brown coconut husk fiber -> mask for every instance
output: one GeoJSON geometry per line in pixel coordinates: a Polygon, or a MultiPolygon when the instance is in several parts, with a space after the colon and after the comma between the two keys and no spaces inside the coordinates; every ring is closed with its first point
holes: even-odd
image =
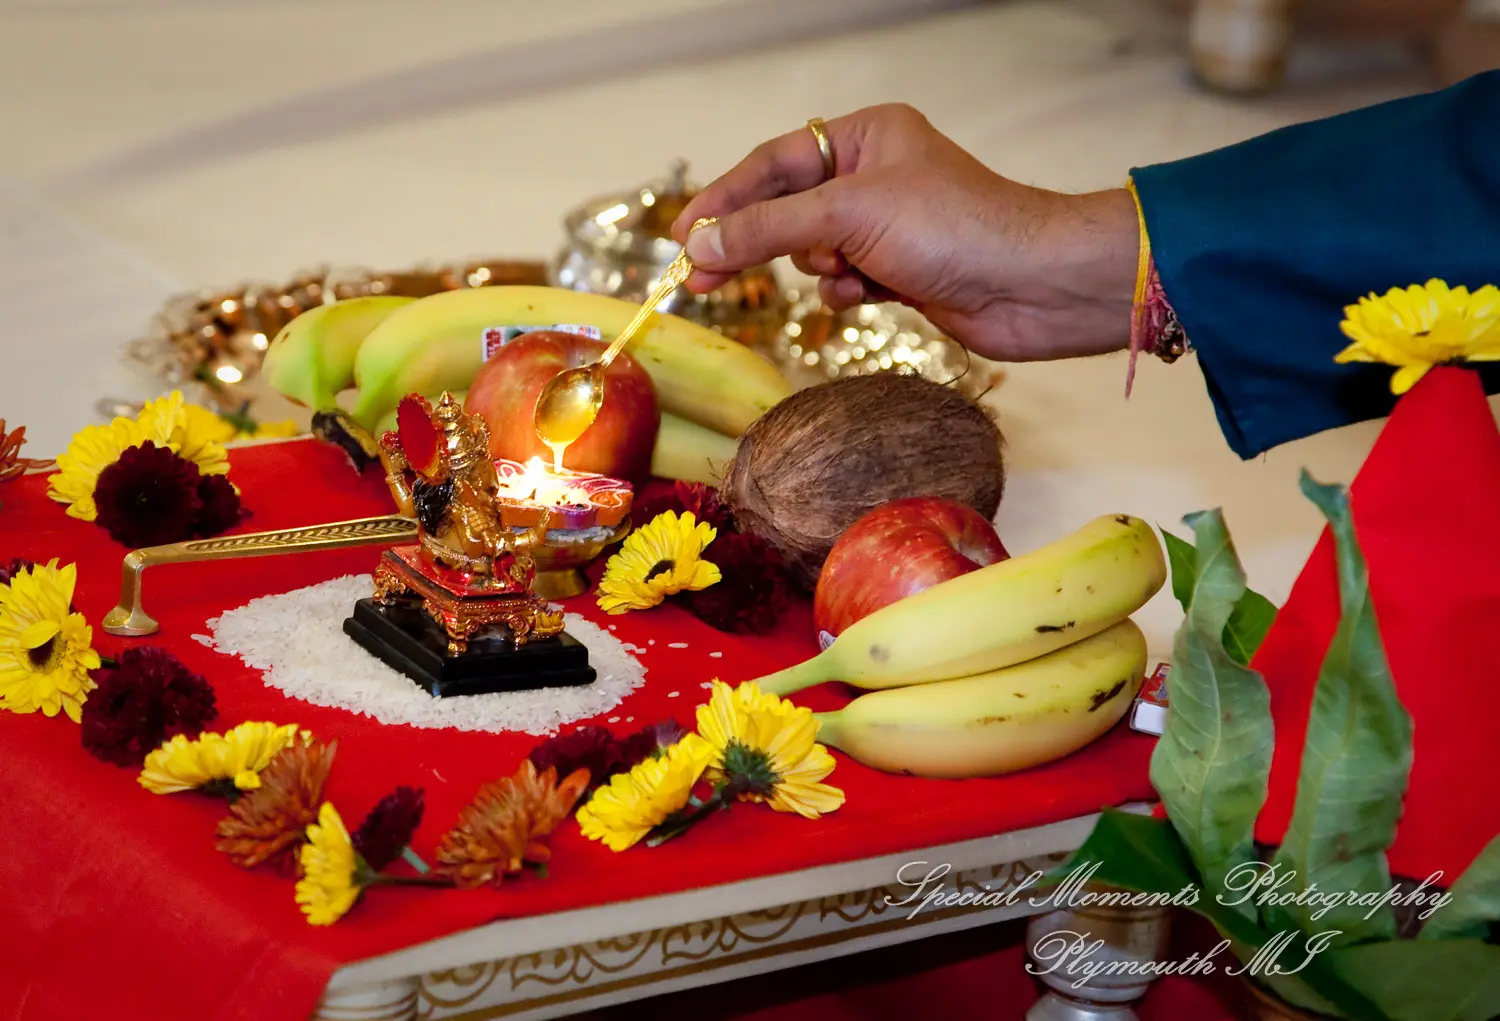
{"type": "Polygon", "coordinates": [[[758,535],[779,551],[802,586],[811,589],[835,540],[867,511],[892,500],[918,496],[946,497],[966,504],[993,520],[1004,488],[1003,439],[996,423],[985,409],[954,389],[915,375],[885,372],[841,379],[800,391],[772,408],[745,432],[720,490],[741,530],[758,535]]]}

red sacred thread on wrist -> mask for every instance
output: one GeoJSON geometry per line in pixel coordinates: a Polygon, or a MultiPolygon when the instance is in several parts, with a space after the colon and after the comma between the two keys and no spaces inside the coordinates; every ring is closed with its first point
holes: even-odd
{"type": "Polygon", "coordinates": [[[1171,364],[1188,351],[1188,342],[1177,316],[1166,296],[1154,260],[1142,205],[1133,180],[1127,180],[1127,188],[1135,203],[1139,221],[1140,241],[1137,279],[1133,304],[1125,395],[1130,396],[1139,355],[1145,352],[1171,364]]]}

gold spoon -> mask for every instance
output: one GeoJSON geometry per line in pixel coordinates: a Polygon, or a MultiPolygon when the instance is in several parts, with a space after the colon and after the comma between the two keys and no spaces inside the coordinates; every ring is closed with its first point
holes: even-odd
{"type": "MultiPolygon", "coordinates": [[[[545,384],[535,405],[534,422],[537,434],[556,453],[582,436],[595,420],[603,403],[606,372],[613,360],[635,336],[661,303],[689,277],[693,267],[684,248],[667,268],[658,284],[631,322],[619,334],[596,362],[560,372],[545,384]]],[[[714,222],[714,217],[696,220],[691,229],[695,230],[714,222]]]]}

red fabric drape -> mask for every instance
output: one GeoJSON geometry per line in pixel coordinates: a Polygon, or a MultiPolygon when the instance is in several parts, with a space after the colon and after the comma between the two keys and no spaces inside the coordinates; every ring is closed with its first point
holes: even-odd
{"type": "MultiPolygon", "coordinates": [[[[1447,366],[1433,370],[1400,400],[1349,490],[1355,528],[1367,562],[1371,595],[1395,685],[1413,720],[1413,765],[1402,819],[1388,857],[1393,873],[1421,880],[1442,872],[1438,885],[1449,886],[1500,829],[1500,773],[1494,762],[1495,735],[1500,732],[1500,672],[1489,644],[1500,618],[1500,435],[1476,372],[1447,366]]],[[[1269,684],[1276,739],[1268,799],[1257,828],[1257,839],[1278,844],[1291,818],[1314,687],[1340,614],[1332,537],[1326,529],[1253,662],[1269,684]]]]}
{"type": "MultiPolygon", "coordinates": [[[[709,821],[678,842],[616,855],[567,826],[555,838],[550,878],[521,880],[496,891],[378,889],[331,929],[307,926],[294,903],[289,879],[237,868],[213,848],[212,832],[225,806],[198,795],[153,796],[138,786],[134,772],[101,763],[82,751],[78,729],[66,717],[0,716],[0,1016],[37,1021],[109,1016],[113,1020],[306,1018],[331,973],[342,964],[489,922],[691,889],[1038,826],[1151,796],[1146,768],[1152,741],[1122,728],[1062,763],[1005,778],[951,783],[885,775],[840,758],[832,780],[847,791],[848,805],[816,823],[748,804],[709,821]]],[[[113,639],[96,625],[117,598],[122,549],[98,527],[66,518],[63,507],[46,499],[43,477],[7,483],[0,495],[0,558],[60,559],[79,564],[78,607],[95,626],[95,645],[107,656],[137,641],[166,646],[215,685],[220,711],[216,731],[250,719],[299,724],[340,745],[328,794],[352,829],[379,798],[399,784],[425,787],[428,813],[413,845],[424,858],[482,783],[513,772],[538,739],[518,734],[470,734],[382,725],[351,712],[308,706],[265,686],[258,673],[191,640],[209,618],[261,596],[372,569],[377,548],[153,568],[146,575],[146,604],[163,629],[147,639],[113,639]]],[[[706,681],[750,679],[815,652],[808,606],[797,605],[776,636],[744,639],[721,634],[672,607],[612,619],[622,639],[646,648],[647,684],[610,713],[623,731],[670,715],[691,726],[706,681]]],[[[357,479],[338,453],[313,440],[241,448],[232,453],[232,475],[253,515],[244,530],[296,526],[390,512],[389,499],[376,478],[357,479]]],[[[818,709],[836,706],[847,693],[819,689],[798,700],[818,709]]],[[[568,608],[603,620],[586,596],[568,608]]]]}

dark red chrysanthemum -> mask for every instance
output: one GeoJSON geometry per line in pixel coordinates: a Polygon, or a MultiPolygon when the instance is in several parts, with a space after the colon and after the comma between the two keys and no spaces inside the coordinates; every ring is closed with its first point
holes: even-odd
{"type": "Polygon", "coordinates": [[[205,679],[191,671],[172,654],[158,647],[142,647],[127,650],[111,665],[95,673],[97,686],[83,706],[81,722],[82,743],[86,750],[99,759],[122,766],[139,767],[147,754],[176,733],[196,735],[216,717],[215,692],[205,679]]]}
{"type": "Polygon", "coordinates": [[[787,606],[789,586],[785,568],[776,553],[760,538],[746,534],[730,533],[718,537],[703,550],[702,558],[717,565],[721,575],[720,581],[700,591],[684,593],[680,598],[689,612],[718,630],[733,633],[763,634],[772,630],[787,606]]]}
{"type": "Polygon", "coordinates": [[[14,558],[0,566],[0,584],[8,585],[15,576],[26,571],[30,570],[36,566],[34,561],[18,558],[14,558]]]}
{"type": "Polygon", "coordinates": [[[423,816],[425,801],[425,790],[403,786],[397,788],[378,803],[370,812],[351,838],[355,849],[369,866],[376,872],[382,871],[396,860],[409,844],[423,816]]]}
{"type": "Polygon", "coordinates": [[[614,774],[626,768],[619,741],[609,730],[601,726],[591,725],[549,739],[536,746],[528,757],[539,773],[553,767],[558,778],[565,778],[579,768],[588,769],[590,778],[589,790],[605,785],[614,774]]]}
{"type": "Polygon", "coordinates": [[[734,529],[731,512],[721,501],[718,493],[714,488],[698,483],[678,481],[669,486],[652,484],[645,489],[635,507],[634,517],[642,523],[648,522],[658,515],[669,510],[679,514],[692,513],[697,521],[708,523],[722,534],[734,529]]]}
{"type": "Polygon", "coordinates": [[[192,736],[201,732],[218,715],[214,689],[204,677],[193,672],[164,649],[147,647],[122,654],[119,663],[128,666],[150,657],[163,678],[162,689],[162,705],[166,739],[181,733],[192,736]]]}
{"type": "Polygon", "coordinates": [[[237,524],[244,516],[239,497],[226,475],[208,475],[201,478],[197,487],[201,508],[194,533],[197,538],[208,538],[217,536],[237,524]]]}
{"type": "Polygon", "coordinates": [[[668,719],[647,726],[625,738],[619,742],[622,761],[622,770],[627,770],[679,742],[688,731],[676,720],[668,719]]]}
{"type": "Polygon", "coordinates": [[[123,452],[117,461],[105,468],[99,475],[94,492],[98,523],[117,541],[130,548],[146,547],[183,541],[194,536],[202,505],[199,494],[200,474],[197,466],[168,449],[148,441],[123,452]]]}

